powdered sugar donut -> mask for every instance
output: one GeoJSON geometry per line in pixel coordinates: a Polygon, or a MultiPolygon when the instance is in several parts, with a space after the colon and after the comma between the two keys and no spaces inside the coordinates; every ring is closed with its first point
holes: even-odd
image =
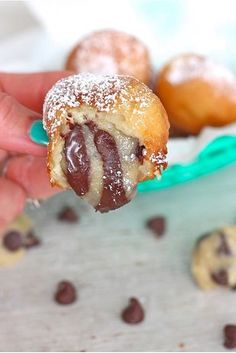
{"type": "Polygon", "coordinates": [[[151,67],[148,51],[144,44],[136,38],[128,34],[112,30],[102,30],[104,31],[93,32],[79,42],[69,55],[65,67],[69,70],[79,73],[84,72],[88,72],[98,74],[124,74],[133,76],[148,85],[150,81],[151,67]]]}
{"type": "Polygon", "coordinates": [[[180,133],[198,134],[204,126],[222,126],[236,121],[236,79],[232,72],[225,68],[200,55],[190,54],[178,56],[165,65],[158,75],[156,83],[156,92],[167,111],[172,128],[180,133]]]}
{"type": "Polygon", "coordinates": [[[44,126],[48,133],[50,142],[48,149],[48,167],[51,183],[66,188],[72,188],[81,197],[85,199],[97,210],[104,212],[120,207],[131,200],[135,193],[137,183],[142,180],[152,178],[166,167],[166,147],[169,126],[167,116],[163,107],[158,99],[149,88],[139,81],[131,77],[118,75],[110,76],[97,76],[90,74],[80,74],[65,78],[57,82],[49,92],[46,97],[44,108],[44,126]]]}

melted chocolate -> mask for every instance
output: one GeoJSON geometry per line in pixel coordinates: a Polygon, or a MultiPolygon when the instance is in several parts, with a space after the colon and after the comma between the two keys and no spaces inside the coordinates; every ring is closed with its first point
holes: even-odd
{"type": "Polygon", "coordinates": [[[92,121],[86,124],[94,135],[94,142],[98,152],[101,156],[103,163],[103,188],[101,197],[100,201],[95,208],[101,212],[107,212],[110,210],[118,208],[129,202],[126,196],[123,181],[123,173],[116,142],[112,135],[105,131],[97,128],[97,127],[92,121]]]}
{"type": "Polygon", "coordinates": [[[65,143],[64,152],[66,163],[66,172],[67,180],[70,185],[79,196],[84,196],[89,190],[89,181],[90,165],[90,161],[87,152],[82,126],[79,125],[74,126],[72,131],[69,132],[65,138],[65,143]]]}
{"type": "Polygon", "coordinates": [[[145,150],[145,146],[144,145],[140,145],[138,144],[136,148],[136,156],[141,164],[143,164],[144,157],[143,152],[145,150]]]}

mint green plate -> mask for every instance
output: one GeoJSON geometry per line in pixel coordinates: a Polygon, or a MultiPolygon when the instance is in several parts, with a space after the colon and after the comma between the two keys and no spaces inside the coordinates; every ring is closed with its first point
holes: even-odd
{"type": "MultiPolygon", "coordinates": [[[[182,164],[176,164],[171,166],[164,171],[161,180],[154,179],[143,182],[138,185],[138,192],[144,192],[162,189],[196,179],[202,176],[207,175],[224,167],[236,162],[236,136],[222,136],[217,138],[205,147],[199,154],[195,160],[190,163],[184,165],[182,164]]],[[[48,136],[43,128],[41,120],[37,120],[31,125],[30,136],[31,140],[39,144],[46,145],[48,144],[48,136]]]]}

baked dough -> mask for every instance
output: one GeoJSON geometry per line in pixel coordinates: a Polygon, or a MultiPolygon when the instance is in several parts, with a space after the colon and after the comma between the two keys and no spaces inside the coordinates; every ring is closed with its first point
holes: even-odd
{"type": "Polygon", "coordinates": [[[133,76],[146,84],[150,84],[151,65],[148,51],[145,45],[139,40],[133,36],[122,32],[111,30],[103,30],[101,31],[93,32],[81,40],[73,49],[69,55],[65,67],[66,69],[78,73],[87,72],[97,74],[121,74],[133,76]]]}
{"type": "Polygon", "coordinates": [[[64,188],[72,188],[81,197],[86,200],[98,211],[105,212],[118,208],[130,201],[134,196],[137,184],[140,181],[152,178],[160,174],[166,166],[167,141],[169,125],[166,113],[160,101],[148,87],[133,77],[120,75],[113,75],[97,76],[90,74],[80,74],[65,78],[57,82],[46,96],[44,107],[44,126],[49,136],[48,157],[48,167],[51,184],[64,188]]]}
{"type": "Polygon", "coordinates": [[[192,257],[192,271],[194,279],[200,288],[206,290],[222,286],[229,287],[233,289],[236,288],[236,225],[232,226],[227,226],[221,229],[209,233],[199,238],[195,246],[192,257]]]}
{"type": "Polygon", "coordinates": [[[206,57],[194,54],[186,54],[178,56],[165,65],[162,70],[158,73],[155,91],[162,102],[168,114],[172,130],[182,133],[196,135],[206,126],[222,126],[236,121],[236,80],[234,74],[224,67],[215,63],[206,57]]]}

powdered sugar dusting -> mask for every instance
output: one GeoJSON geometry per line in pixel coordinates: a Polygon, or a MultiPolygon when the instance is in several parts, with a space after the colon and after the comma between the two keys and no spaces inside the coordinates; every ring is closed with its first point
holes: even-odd
{"type": "Polygon", "coordinates": [[[211,82],[222,85],[225,83],[231,84],[235,84],[235,78],[232,72],[231,73],[228,69],[216,64],[208,59],[200,56],[192,55],[186,55],[178,58],[174,60],[170,65],[169,70],[167,74],[167,79],[171,84],[176,85],[186,82],[186,81],[199,78],[206,81],[211,82]]]}
{"type": "Polygon", "coordinates": [[[85,73],[67,77],[58,81],[47,94],[44,105],[44,126],[46,129],[46,122],[51,121],[50,134],[61,124],[61,119],[56,118],[56,112],[66,113],[66,108],[78,107],[82,104],[94,107],[99,112],[115,112],[115,108],[114,106],[118,99],[121,104],[126,105],[131,102],[135,102],[135,114],[142,114],[144,108],[150,104],[150,98],[149,89],[144,85],[142,85],[139,91],[134,94],[130,93],[131,80],[136,80],[127,76],[117,75],[101,75],[85,74],[85,73]]]}
{"type": "Polygon", "coordinates": [[[163,165],[167,163],[166,154],[162,152],[157,152],[159,153],[153,154],[155,153],[151,154],[150,159],[151,162],[157,164],[161,164],[159,165],[163,164],[163,165]]]}

